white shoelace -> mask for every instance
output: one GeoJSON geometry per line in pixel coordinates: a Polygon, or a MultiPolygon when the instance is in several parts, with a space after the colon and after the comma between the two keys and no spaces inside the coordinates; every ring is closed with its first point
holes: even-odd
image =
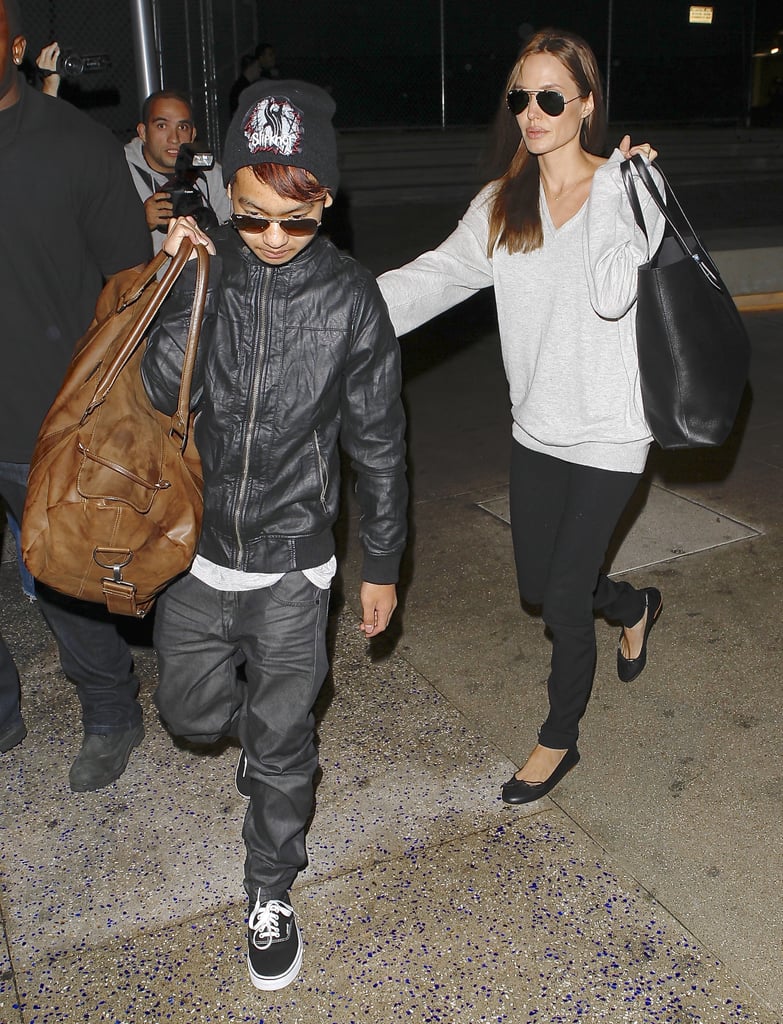
{"type": "Polygon", "coordinates": [[[280,914],[289,919],[294,916],[293,908],[286,903],[273,899],[261,904],[259,897],[248,921],[248,927],[252,935],[252,941],[255,947],[260,950],[267,949],[273,941],[280,940],[280,914]]]}

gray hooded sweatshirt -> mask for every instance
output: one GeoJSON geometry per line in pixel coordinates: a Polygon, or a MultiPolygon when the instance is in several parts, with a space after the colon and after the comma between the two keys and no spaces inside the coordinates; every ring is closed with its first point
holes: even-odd
{"type": "MultiPolygon", "coordinates": [[[[125,145],[124,150],[134,184],[142,202],[160,190],[162,185],[172,176],[151,169],[143,154],[143,143],[137,136],[125,145]]],[[[222,167],[216,162],[211,169],[203,172],[204,176],[199,179],[198,186],[207,203],[214,211],[220,224],[227,222],[231,214],[231,204],[222,180],[222,167]]],[[[165,232],[156,229],[151,232],[155,255],[161,249],[166,237],[165,232]]]]}

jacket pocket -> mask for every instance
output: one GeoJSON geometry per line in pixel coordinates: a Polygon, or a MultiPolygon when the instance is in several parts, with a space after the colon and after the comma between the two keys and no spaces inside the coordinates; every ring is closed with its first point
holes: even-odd
{"type": "Polygon", "coordinates": [[[320,486],[320,502],[324,513],[328,513],[326,501],[326,496],[328,484],[328,468],[325,460],[322,454],[320,442],[318,436],[317,430],[313,430],[313,445],[320,486]]]}

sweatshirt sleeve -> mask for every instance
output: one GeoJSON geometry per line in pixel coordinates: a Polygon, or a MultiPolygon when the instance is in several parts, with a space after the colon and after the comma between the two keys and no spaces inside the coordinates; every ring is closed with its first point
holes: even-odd
{"type": "Polygon", "coordinates": [[[486,188],[473,201],[453,233],[436,249],[426,252],[403,267],[383,274],[379,279],[379,286],[388,307],[394,329],[398,336],[410,331],[464,300],[477,291],[493,284],[492,260],[487,256],[488,222],[490,192],[486,188]]]}
{"type": "MultiPolygon", "coordinates": [[[[598,315],[607,319],[617,319],[626,314],[635,301],[637,289],[637,270],[657,251],[663,236],[665,220],[642,183],[637,190],[648,233],[649,243],[636,223],[622,178],[621,165],[623,158],[619,150],[615,150],[610,159],[595,172],[587,208],[587,221],[585,239],[585,257],[588,268],[588,282],[591,304],[598,315]]],[[[652,175],[663,192],[662,180],[655,168],[651,168],[652,175]]]]}

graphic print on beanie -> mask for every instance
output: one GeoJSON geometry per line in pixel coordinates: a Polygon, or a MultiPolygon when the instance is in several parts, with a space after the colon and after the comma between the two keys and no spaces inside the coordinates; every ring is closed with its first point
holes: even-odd
{"type": "Polygon", "coordinates": [[[303,130],[301,113],[287,100],[270,96],[264,98],[254,105],[249,112],[243,130],[250,153],[267,152],[287,157],[301,151],[302,145],[303,130]]]}

